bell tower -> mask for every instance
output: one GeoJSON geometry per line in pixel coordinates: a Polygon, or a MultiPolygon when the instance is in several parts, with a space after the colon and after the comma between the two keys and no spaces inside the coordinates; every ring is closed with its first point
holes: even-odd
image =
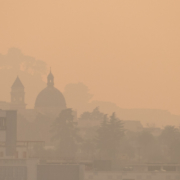
{"type": "Polygon", "coordinates": [[[24,87],[21,81],[18,76],[17,77],[13,84],[11,88],[11,109],[16,110],[24,110],[26,107],[25,100],[24,96],[25,97],[24,87]]]}

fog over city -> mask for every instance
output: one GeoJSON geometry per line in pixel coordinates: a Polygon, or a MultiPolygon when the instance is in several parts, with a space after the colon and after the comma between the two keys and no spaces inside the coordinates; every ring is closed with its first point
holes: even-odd
{"type": "Polygon", "coordinates": [[[0,82],[1,86],[0,101],[0,180],[135,180],[180,180],[180,174],[180,28],[179,21],[180,19],[180,1],[156,0],[147,1],[139,0],[132,1],[114,0],[110,1],[106,0],[38,0],[24,1],[0,0],[0,82]]]}

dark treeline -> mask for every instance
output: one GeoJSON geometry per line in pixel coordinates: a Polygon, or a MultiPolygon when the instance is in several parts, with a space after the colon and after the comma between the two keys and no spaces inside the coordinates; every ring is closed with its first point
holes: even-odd
{"type": "Polygon", "coordinates": [[[49,150],[40,150],[39,155],[45,158],[58,158],[64,160],[110,160],[115,162],[138,163],[176,163],[180,162],[180,129],[173,126],[167,126],[163,128],[160,134],[156,135],[152,134],[154,127],[145,128],[141,131],[136,132],[132,132],[125,129],[124,130],[123,121],[118,118],[115,113],[108,115],[101,112],[96,108],[91,112],[84,112],[79,118],[77,122],[74,117],[74,112],[70,109],[63,110],[55,120],[52,124],[51,130],[52,138],[51,139],[55,146],[55,149],[49,150]]]}

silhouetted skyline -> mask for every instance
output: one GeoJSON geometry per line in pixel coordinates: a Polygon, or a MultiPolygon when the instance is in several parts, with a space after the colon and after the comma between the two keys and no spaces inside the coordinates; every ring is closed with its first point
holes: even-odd
{"type": "Polygon", "coordinates": [[[15,1],[9,0],[1,2],[0,11],[0,20],[1,24],[0,29],[0,54],[6,55],[9,48],[14,47],[21,49],[23,54],[31,56],[46,62],[48,66],[52,66],[54,74],[57,80],[57,88],[63,90],[66,84],[82,82],[90,88],[90,93],[94,95],[94,100],[114,102],[121,108],[139,108],[164,109],[176,114],[180,114],[180,97],[179,93],[180,61],[179,47],[180,31],[179,18],[180,14],[179,10],[180,2],[163,0],[155,1],[146,1],[142,0],[134,1],[107,1],[99,0],[83,1],[79,0],[75,1],[71,0],[53,1],[47,0],[31,1],[27,3],[20,0],[15,1]]]}
{"type": "Polygon", "coordinates": [[[17,0],[1,0],[0,5],[0,83],[1,87],[0,100],[0,180],[116,180],[155,180],[180,179],[180,52],[180,27],[179,23],[180,11],[180,1],[158,0],[145,1],[117,0],[33,0],[29,1],[17,0]]]}

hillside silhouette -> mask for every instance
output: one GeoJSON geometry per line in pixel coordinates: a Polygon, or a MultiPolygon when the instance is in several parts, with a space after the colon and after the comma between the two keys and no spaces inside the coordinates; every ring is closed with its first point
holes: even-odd
{"type": "Polygon", "coordinates": [[[93,100],[93,96],[89,93],[89,89],[85,84],[81,83],[74,83],[69,84],[65,87],[64,94],[67,104],[68,107],[71,107],[78,111],[78,115],[79,115],[85,111],[92,111],[94,108],[99,107],[102,113],[113,114],[111,113],[116,112],[117,116],[123,120],[128,120],[141,121],[141,122],[144,126],[151,125],[153,125],[152,124],[156,126],[161,127],[171,124],[172,125],[179,126],[180,124],[180,117],[179,115],[171,114],[168,110],[158,109],[127,109],[119,107],[114,103],[113,102],[109,102],[93,100]]]}

